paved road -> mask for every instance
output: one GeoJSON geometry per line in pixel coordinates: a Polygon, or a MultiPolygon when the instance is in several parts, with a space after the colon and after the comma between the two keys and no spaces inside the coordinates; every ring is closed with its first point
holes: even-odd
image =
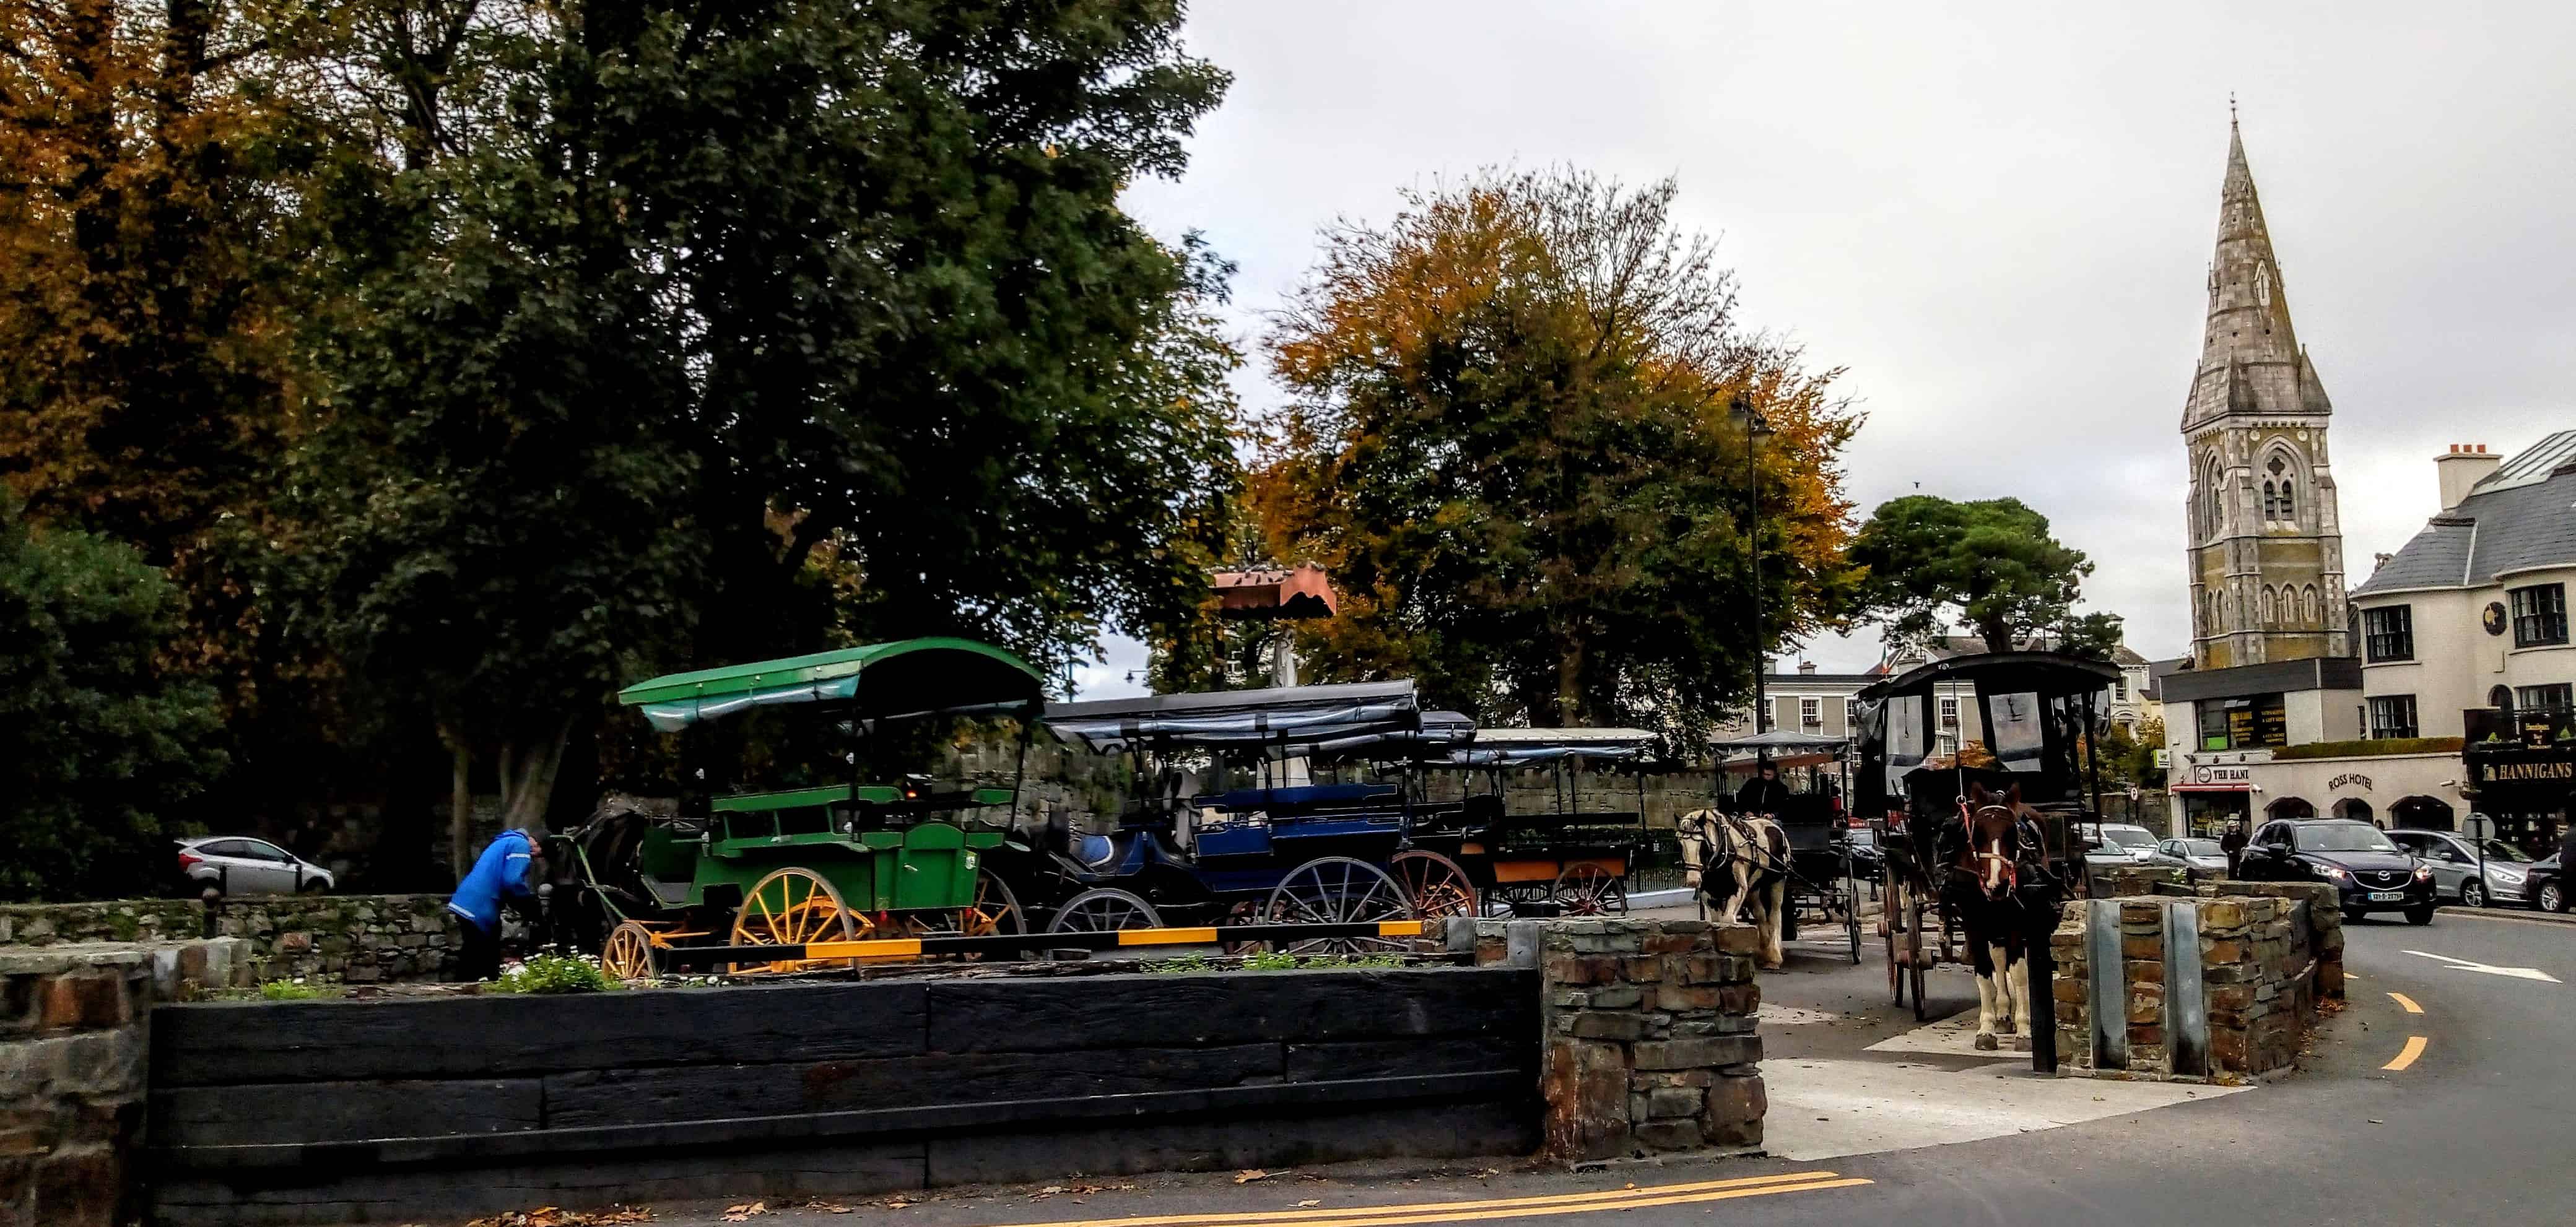
{"type": "MultiPolygon", "coordinates": [[[[2447,913],[2428,928],[2376,921],[2348,927],[2349,1008],[2325,1027],[2301,1074],[2252,1091],[2203,1098],[2026,1133],[1811,1160],[1731,1159],[1591,1173],[1463,1168],[1441,1173],[1280,1173],[1240,1185],[1227,1176],[1067,1181],[1055,1189],[969,1191],[891,1210],[876,1202],[850,1206],[856,1221],[939,1227],[1027,1224],[1175,1227],[1362,1227],[1490,1221],[1556,1221],[1616,1210],[1624,1227],[1711,1223],[1935,1225],[2013,1223],[2208,1226],[2213,1222],[2533,1224],[2567,1222],[2576,1194],[2568,1128],[2576,1101],[2576,931],[2542,921],[2447,913]],[[2556,982],[2476,970],[2474,965],[2529,969],[2556,982]]],[[[1767,1002],[1852,1015],[1851,1021],[1765,1026],[1770,1064],[1848,1058],[1915,1025],[1883,1007],[1883,969],[1810,955],[1765,981],[1767,1002]]],[[[779,1206],[749,1222],[785,1225],[854,1221],[823,1209],[779,1206]]],[[[720,1208],[662,1207],[657,1222],[692,1227],[726,1222],[720,1208]]],[[[1936,977],[1935,1007],[1973,1005],[1971,981],[1936,977]]],[[[1976,1056],[1915,1055],[1918,1068],[1949,1072],[1981,1068],[1976,1056]]],[[[2119,1085],[2053,1079],[2049,1088],[2100,1089],[2115,1112],[2119,1085]]],[[[1797,1132],[1775,1101],[1772,1134],[1797,1132]]]]}

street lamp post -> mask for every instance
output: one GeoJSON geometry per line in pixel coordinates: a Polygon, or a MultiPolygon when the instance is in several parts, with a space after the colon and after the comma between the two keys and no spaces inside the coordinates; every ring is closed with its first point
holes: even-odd
{"type": "MultiPolygon", "coordinates": [[[[1758,441],[1774,433],[1766,420],[1754,407],[1747,391],[1739,388],[1731,403],[1731,410],[1744,419],[1746,429],[1748,488],[1747,531],[1752,583],[1752,618],[1754,635],[1753,688],[1757,735],[1769,730],[1770,718],[1766,690],[1767,648],[1765,607],[1761,561],[1758,441]]],[[[1757,763],[1767,760],[1767,750],[1757,750],[1757,763]]]]}

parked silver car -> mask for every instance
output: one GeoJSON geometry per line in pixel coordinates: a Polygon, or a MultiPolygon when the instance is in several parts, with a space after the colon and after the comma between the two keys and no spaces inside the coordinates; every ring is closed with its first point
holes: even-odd
{"type": "Polygon", "coordinates": [[[2479,883],[2479,845],[2462,835],[2437,831],[2398,829],[2385,832],[2391,840],[2432,868],[2438,897],[2470,907],[2482,907],[2492,903],[2524,904],[2533,860],[2516,847],[2494,838],[2484,840],[2485,880],[2479,883]]]}
{"type": "Polygon", "coordinates": [[[335,882],[331,872],[301,859],[266,841],[241,836],[213,836],[177,841],[180,873],[192,894],[211,886],[231,895],[288,894],[331,890],[335,882]]]}
{"type": "Polygon", "coordinates": [[[2229,860],[2219,841],[2205,838],[2175,838],[2162,841],[2157,846],[2159,851],[2165,855],[2183,861],[2196,870],[2224,875],[2230,869],[2229,860]]]}
{"type": "Polygon", "coordinates": [[[2088,864],[2096,868],[2109,868],[2123,866],[2179,866],[2182,862],[2165,856],[2159,849],[2156,838],[2145,826],[2107,823],[2083,826],[2082,833],[2086,841],[2094,845],[2085,853],[2088,864]]]}

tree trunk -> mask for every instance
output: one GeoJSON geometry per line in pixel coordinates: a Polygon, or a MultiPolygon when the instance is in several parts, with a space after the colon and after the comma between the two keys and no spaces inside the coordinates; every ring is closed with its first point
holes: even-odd
{"type": "Polygon", "coordinates": [[[1560,654],[1557,682],[1557,722],[1560,727],[1582,727],[1584,644],[1578,636],[1560,636],[1560,654]]]}
{"type": "Polygon", "coordinates": [[[1977,628],[1989,652],[2000,653],[2010,652],[2016,649],[2016,638],[2010,625],[1999,619],[1980,623],[1977,628]]]}
{"type": "Polygon", "coordinates": [[[441,730],[451,752],[452,764],[449,833],[451,871],[459,883],[468,871],[471,833],[470,748],[462,736],[451,730],[441,730]]]}
{"type": "Polygon", "coordinates": [[[562,759],[575,718],[567,715],[550,730],[521,741],[505,742],[501,752],[501,796],[503,829],[525,830],[533,836],[543,835],[544,821],[562,759]]]}

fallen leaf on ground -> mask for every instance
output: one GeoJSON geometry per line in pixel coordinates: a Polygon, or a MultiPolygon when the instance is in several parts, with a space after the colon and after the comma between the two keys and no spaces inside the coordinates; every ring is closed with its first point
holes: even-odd
{"type": "Polygon", "coordinates": [[[764,1201],[755,1202],[728,1207],[722,1220],[729,1223],[745,1222],[754,1217],[769,1213],[764,1201]]]}
{"type": "Polygon", "coordinates": [[[1294,1203],[1295,1208],[1312,1208],[1320,1205],[1320,1199],[1305,1199],[1294,1203]]]}
{"type": "Polygon", "coordinates": [[[1246,1169],[1238,1172],[1234,1178],[1234,1184],[1244,1184],[1266,1179],[1270,1174],[1263,1169],[1246,1169]]]}

